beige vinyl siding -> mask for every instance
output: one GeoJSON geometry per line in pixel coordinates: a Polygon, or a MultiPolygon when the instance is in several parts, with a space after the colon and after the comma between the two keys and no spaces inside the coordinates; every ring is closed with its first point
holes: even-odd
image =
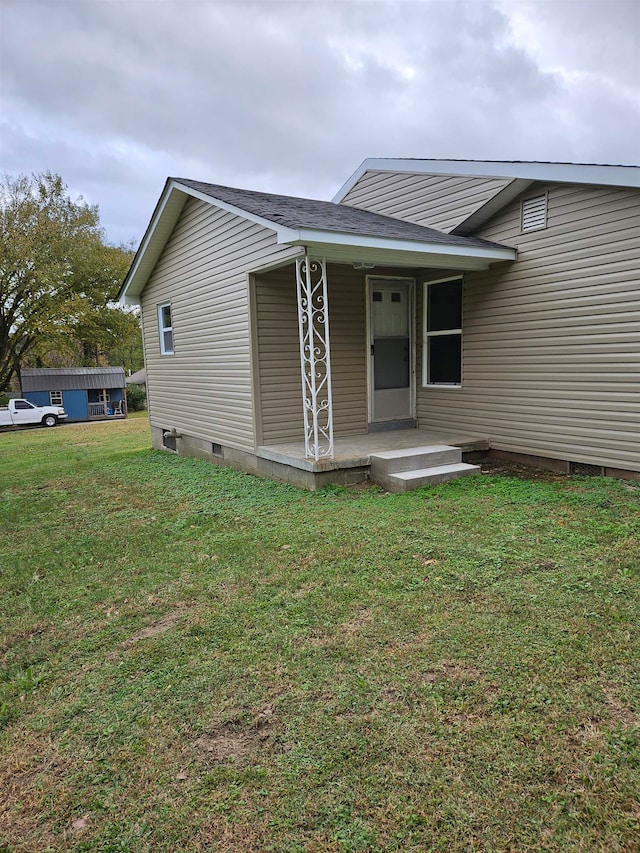
{"type": "MultiPolygon", "coordinates": [[[[295,271],[292,265],[255,278],[255,297],[257,324],[258,381],[262,424],[262,444],[268,444],[303,439],[302,390],[295,271]]],[[[334,422],[334,435],[362,434],[367,432],[365,281],[363,274],[343,265],[329,265],[327,270],[334,422]]]]}
{"type": "Polygon", "coordinates": [[[256,448],[252,399],[247,271],[290,256],[297,251],[277,245],[275,232],[196,199],[189,199],[142,294],[142,311],[151,425],[162,428],[175,428],[191,436],[251,452],[256,448]],[[160,355],[157,305],[171,302],[174,355],[160,355]]]}
{"type": "Polygon", "coordinates": [[[419,389],[418,408],[420,426],[468,431],[490,436],[492,446],[503,450],[640,471],[640,194],[639,190],[558,185],[532,187],[524,198],[548,191],[548,228],[524,234],[520,230],[520,199],[510,205],[479,232],[479,236],[518,247],[518,261],[486,273],[465,274],[463,329],[463,387],[458,390],[419,389]]]}
{"type": "Polygon", "coordinates": [[[432,227],[448,233],[510,183],[509,179],[494,178],[429,175],[414,173],[367,171],[347,194],[341,203],[406,220],[420,225],[432,227]]]}

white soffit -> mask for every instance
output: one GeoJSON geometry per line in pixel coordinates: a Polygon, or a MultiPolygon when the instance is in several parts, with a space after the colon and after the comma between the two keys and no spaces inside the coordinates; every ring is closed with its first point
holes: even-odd
{"type": "Polygon", "coordinates": [[[487,269],[490,264],[503,261],[512,261],[516,259],[516,249],[504,246],[459,246],[440,243],[431,243],[382,237],[374,237],[342,232],[324,231],[309,229],[300,229],[294,236],[289,228],[285,240],[278,236],[278,242],[292,245],[305,246],[311,254],[316,254],[334,260],[343,260],[347,262],[372,259],[379,264],[411,266],[444,266],[469,264],[468,269],[487,269]]]}
{"type": "Polygon", "coordinates": [[[521,180],[584,184],[640,188],[640,167],[627,165],[584,164],[508,161],[442,160],[391,158],[368,158],[362,163],[337,192],[332,201],[339,203],[367,171],[394,173],[408,173],[491,178],[508,178],[521,180]]]}

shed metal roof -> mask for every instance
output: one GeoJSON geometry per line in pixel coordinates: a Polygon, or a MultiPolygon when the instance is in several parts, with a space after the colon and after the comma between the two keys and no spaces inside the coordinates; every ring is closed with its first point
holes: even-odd
{"type": "Polygon", "coordinates": [[[111,367],[89,368],[79,367],[81,368],[30,368],[21,370],[21,384],[23,392],[29,392],[59,390],[98,390],[107,388],[125,388],[125,373],[123,367],[111,367]]]}

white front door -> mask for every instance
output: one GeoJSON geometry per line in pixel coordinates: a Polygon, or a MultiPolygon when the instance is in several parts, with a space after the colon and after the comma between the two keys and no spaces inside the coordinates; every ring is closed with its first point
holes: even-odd
{"type": "Polygon", "coordinates": [[[370,334],[370,419],[374,422],[409,419],[413,416],[412,333],[413,314],[412,310],[413,286],[411,281],[400,279],[387,279],[370,277],[369,282],[370,320],[369,326],[370,334]]]}

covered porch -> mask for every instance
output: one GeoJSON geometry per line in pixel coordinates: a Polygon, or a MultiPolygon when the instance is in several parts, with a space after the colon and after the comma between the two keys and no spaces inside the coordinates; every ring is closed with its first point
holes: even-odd
{"type": "Polygon", "coordinates": [[[113,388],[91,389],[87,389],[87,412],[89,420],[118,419],[127,417],[126,392],[124,388],[113,388]]]}
{"type": "Polygon", "coordinates": [[[513,249],[445,245],[445,251],[420,255],[415,251],[368,251],[322,246],[325,256],[317,257],[307,245],[294,262],[253,274],[254,391],[257,433],[256,454],[265,472],[313,488],[328,482],[357,482],[372,476],[372,457],[404,457],[401,467],[428,465],[426,450],[457,449],[455,476],[464,452],[489,449],[489,436],[463,427],[452,428],[428,419],[428,382],[456,393],[461,384],[462,356],[462,281],[464,273],[488,269],[490,262],[513,259],[513,249]],[[429,344],[442,361],[441,368],[427,367],[423,354],[429,344]],[[427,288],[432,321],[425,323],[427,288]],[[432,343],[425,334],[427,327],[435,329],[432,343]],[[436,310],[443,318],[434,320],[436,310]]]}
{"type": "Polygon", "coordinates": [[[462,323],[461,318],[462,279],[465,272],[487,269],[488,259],[439,256],[433,264],[417,266],[415,254],[383,264],[380,257],[342,263],[312,256],[307,249],[296,261],[253,277],[257,434],[256,454],[265,473],[314,489],[328,483],[357,483],[370,478],[391,490],[406,491],[405,484],[391,482],[380,460],[392,460],[389,469],[406,471],[413,466],[424,477],[415,484],[444,481],[427,477],[427,470],[438,469],[448,479],[477,471],[462,461],[462,453],[490,449],[489,436],[463,427],[454,428],[430,420],[426,369],[431,370],[429,381],[456,394],[461,384],[462,323]],[[431,299],[432,317],[438,309],[446,318],[430,325],[436,329],[432,353],[439,353],[444,366],[426,368],[426,288],[437,284],[437,299],[431,299]],[[459,319],[447,319],[457,311],[459,319]]]}
{"type": "Polygon", "coordinates": [[[332,457],[322,457],[318,460],[308,457],[304,440],[258,447],[257,454],[260,458],[307,471],[317,473],[341,469],[358,469],[370,467],[372,455],[390,451],[410,450],[417,447],[446,446],[458,447],[463,453],[486,450],[490,447],[489,437],[470,434],[458,434],[417,428],[393,430],[348,436],[339,436],[334,438],[334,451],[332,457]]]}

